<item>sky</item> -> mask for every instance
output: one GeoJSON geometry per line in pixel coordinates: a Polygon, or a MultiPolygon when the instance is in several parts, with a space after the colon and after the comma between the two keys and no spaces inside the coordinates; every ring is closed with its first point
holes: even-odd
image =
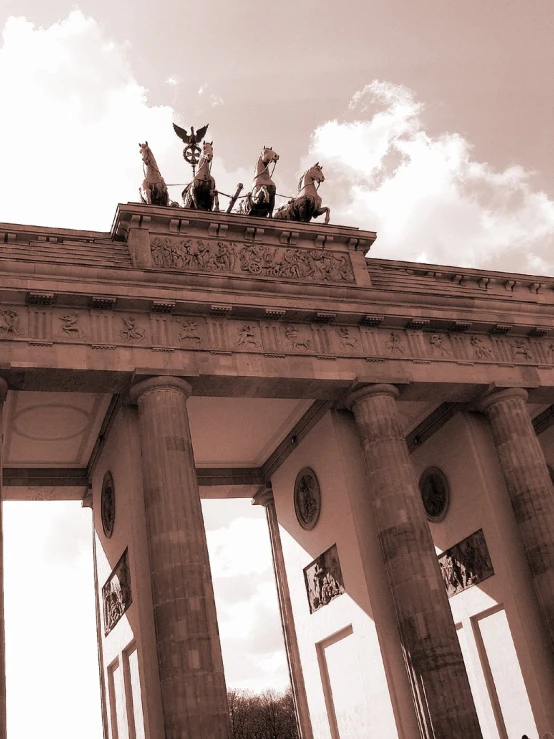
{"type": "MultiPolygon", "coordinates": [[[[339,3],[328,0],[213,0],[207,3],[128,0],[0,0],[0,138],[1,144],[0,221],[109,231],[117,203],[137,200],[143,176],[138,143],[148,140],[167,183],[187,183],[190,174],[171,124],[197,128],[208,122],[215,153],[212,172],[220,192],[231,193],[239,181],[249,186],[260,147],[270,145],[281,155],[274,176],[280,194],[293,195],[300,174],[318,160],[327,176],[319,192],[331,210],[331,222],[378,231],[371,256],[547,275],[554,275],[554,96],[552,92],[554,9],[553,0],[344,0],[339,3]]],[[[10,738],[100,739],[92,585],[89,512],[69,503],[5,504],[6,612],[10,738]]],[[[216,502],[204,505],[228,682],[231,687],[284,687],[286,679],[264,513],[246,501],[216,502]]],[[[177,201],[182,185],[170,190],[177,201]]]]}

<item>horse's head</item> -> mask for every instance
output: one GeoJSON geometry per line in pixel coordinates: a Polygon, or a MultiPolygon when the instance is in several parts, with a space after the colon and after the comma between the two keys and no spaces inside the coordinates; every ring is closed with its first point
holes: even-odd
{"type": "Polygon", "coordinates": [[[325,181],[325,177],[324,177],[321,165],[318,162],[310,168],[306,173],[306,175],[311,177],[315,181],[321,183],[325,181]]]}
{"type": "Polygon", "coordinates": [[[263,163],[267,165],[272,162],[276,162],[279,160],[279,156],[271,147],[267,147],[264,145],[261,152],[261,159],[263,163]]]}
{"type": "Polygon", "coordinates": [[[299,193],[308,185],[312,185],[314,181],[320,183],[324,182],[325,178],[323,174],[322,169],[318,162],[306,171],[301,177],[298,184],[298,191],[299,193]]]}
{"type": "Polygon", "coordinates": [[[208,160],[208,162],[212,160],[214,155],[213,148],[213,141],[211,142],[205,142],[203,143],[203,147],[202,156],[208,160]]]}
{"type": "Polygon", "coordinates": [[[147,141],[143,143],[139,143],[139,151],[142,157],[142,161],[147,164],[151,156],[151,151],[149,147],[149,146],[147,141]]]}

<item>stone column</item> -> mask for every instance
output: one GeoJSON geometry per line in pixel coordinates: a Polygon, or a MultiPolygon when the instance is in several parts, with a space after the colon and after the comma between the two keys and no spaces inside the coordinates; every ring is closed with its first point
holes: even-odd
{"type": "Polygon", "coordinates": [[[526,404],[528,392],[521,388],[494,390],[482,400],[480,406],[489,418],[493,437],[532,575],[539,603],[552,645],[554,648],[554,491],[542,449],[536,435],[526,404]]]}
{"type": "Polygon", "coordinates": [[[265,506],[271,545],[274,571],[286,654],[298,728],[301,739],[313,739],[311,724],[301,663],[287,578],[277,515],[271,485],[269,484],[265,488],[258,492],[253,499],[253,503],[265,506]]]}
{"type": "Polygon", "coordinates": [[[422,737],[426,739],[478,739],[482,736],[448,600],[415,475],[396,408],[397,388],[391,385],[366,385],[352,392],[347,399],[347,404],[353,411],[361,439],[377,528],[397,618],[401,641],[422,737]]]}
{"type": "Polygon", "coordinates": [[[131,389],[131,397],[138,405],[145,507],[158,661],[166,739],[228,739],[230,733],[226,689],[207,545],[188,420],[186,401],[191,393],[191,387],[186,381],[172,377],[157,377],[140,382],[131,389]]]}
{"type": "Polygon", "coordinates": [[[5,659],[5,634],[4,611],[4,589],[3,566],[3,454],[3,409],[8,390],[7,382],[2,378],[0,378],[0,739],[6,739],[7,734],[6,721],[6,682],[5,659]]]}

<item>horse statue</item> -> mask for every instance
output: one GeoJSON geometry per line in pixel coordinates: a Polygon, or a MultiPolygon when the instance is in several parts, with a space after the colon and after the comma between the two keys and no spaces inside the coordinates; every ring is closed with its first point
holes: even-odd
{"type": "Polygon", "coordinates": [[[276,187],[269,172],[269,166],[273,163],[272,175],[276,163],[279,159],[279,155],[270,147],[264,146],[258,159],[256,167],[256,173],[253,180],[251,190],[244,198],[240,205],[239,212],[244,215],[248,215],[262,217],[272,217],[275,203],[276,187]]]}
{"type": "Polygon", "coordinates": [[[213,142],[204,142],[203,149],[198,165],[198,172],[195,173],[193,181],[186,186],[182,193],[185,208],[189,208],[210,211],[219,211],[219,206],[218,193],[215,186],[215,181],[210,172],[213,155],[213,142]]]}
{"type": "Polygon", "coordinates": [[[143,203],[162,206],[169,206],[169,196],[166,184],[161,174],[151,149],[147,141],[139,144],[139,148],[142,158],[145,178],[139,191],[140,196],[143,203]]]}
{"type": "Polygon", "coordinates": [[[320,164],[316,163],[301,176],[298,186],[298,196],[290,200],[276,211],[274,218],[279,219],[297,221],[308,222],[313,218],[317,218],[325,213],[325,224],[329,223],[330,215],[330,210],[327,206],[322,206],[322,200],[318,193],[314,182],[321,183],[325,180],[320,164]]]}

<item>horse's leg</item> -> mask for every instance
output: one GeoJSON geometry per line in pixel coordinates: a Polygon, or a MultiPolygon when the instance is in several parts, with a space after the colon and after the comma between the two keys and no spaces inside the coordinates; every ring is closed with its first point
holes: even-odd
{"type": "Polygon", "coordinates": [[[324,214],[325,212],[325,219],[324,223],[328,225],[330,218],[330,208],[325,206],[324,206],[322,207],[321,207],[313,213],[313,217],[316,218],[324,214]]]}
{"type": "Polygon", "coordinates": [[[220,210],[218,195],[218,191],[216,190],[215,189],[214,193],[213,212],[219,212],[220,210]]]}
{"type": "Polygon", "coordinates": [[[190,199],[190,203],[189,207],[191,207],[195,209],[198,209],[198,207],[195,189],[194,187],[194,183],[192,183],[190,187],[189,195],[190,199]]]}

